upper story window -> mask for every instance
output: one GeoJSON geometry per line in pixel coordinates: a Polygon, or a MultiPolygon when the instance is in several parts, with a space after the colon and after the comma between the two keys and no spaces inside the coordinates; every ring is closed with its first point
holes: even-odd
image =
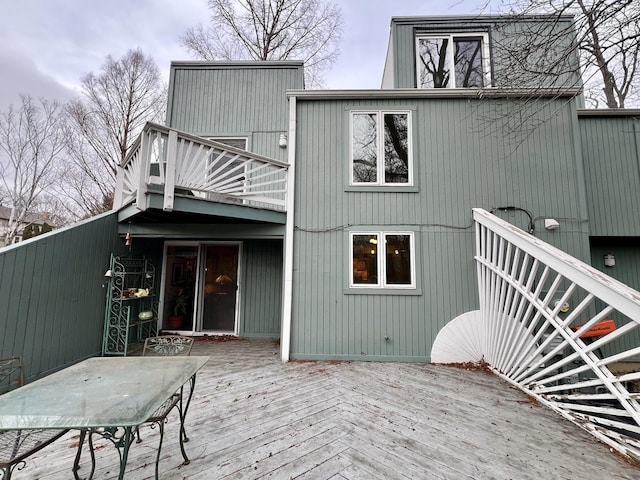
{"type": "Polygon", "coordinates": [[[227,145],[245,150],[247,149],[247,137],[206,137],[212,140],[227,145]]]}
{"type": "Polygon", "coordinates": [[[484,33],[458,33],[456,34],[437,34],[421,35],[416,38],[417,64],[417,88],[478,88],[490,86],[490,75],[488,41],[488,35],[484,33]]]}
{"type": "Polygon", "coordinates": [[[351,185],[412,185],[411,122],[410,112],[367,111],[365,112],[352,112],[351,117],[351,185]]]}
{"type": "MultiPolygon", "coordinates": [[[[245,180],[244,175],[246,169],[246,165],[243,161],[235,160],[233,159],[234,155],[228,153],[227,155],[221,156],[212,155],[208,161],[208,171],[210,173],[215,171],[218,175],[223,177],[233,175],[243,181],[245,180]]],[[[206,137],[211,140],[233,147],[245,150],[247,149],[247,139],[243,137],[206,137]]]]}

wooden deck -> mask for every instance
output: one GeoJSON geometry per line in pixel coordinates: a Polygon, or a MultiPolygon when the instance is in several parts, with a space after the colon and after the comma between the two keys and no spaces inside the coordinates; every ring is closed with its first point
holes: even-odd
{"type": "MultiPolygon", "coordinates": [[[[488,372],[421,364],[357,362],[334,363],[308,362],[281,363],[273,340],[240,340],[236,341],[196,341],[193,355],[211,355],[211,359],[198,376],[195,395],[186,421],[190,440],[186,445],[192,463],[183,467],[178,445],[178,421],[172,416],[166,427],[160,467],[161,479],[407,479],[640,479],[640,468],[629,464],[584,431],[544,407],[532,403],[527,396],[488,372]]],[[[14,479],[69,479],[78,436],[75,432],[30,458],[25,469],[15,472],[14,479]]],[[[142,429],[143,443],[132,445],[126,476],[128,480],[153,479],[157,430],[142,429]]],[[[101,440],[98,444],[96,480],[117,478],[118,455],[112,445],[101,440]]],[[[81,471],[88,475],[88,455],[81,471]]]]}

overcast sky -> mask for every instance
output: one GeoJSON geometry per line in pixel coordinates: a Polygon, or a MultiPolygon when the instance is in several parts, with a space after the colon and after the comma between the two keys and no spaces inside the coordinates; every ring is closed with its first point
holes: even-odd
{"type": "MultiPolygon", "coordinates": [[[[153,57],[167,81],[171,60],[191,60],[192,56],[179,44],[179,39],[186,29],[199,23],[207,23],[209,16],[206,0],[4,0],[0,9],[0,111],[4,111],[10,103],[17,104],[21,93],[33,96],[66,101],[76,95],[81,77],[88,72],[98,73],[108,54],[119,60],[129,49],[141,48],[144,53],[153,57]]],[[[344,25],[340,58],[332,70],[326,76],[327,87],[334,89],[379,88],[386,51],[391,16],[475,14],[484,0],[336,0],[342,10],[344,25]]]]}

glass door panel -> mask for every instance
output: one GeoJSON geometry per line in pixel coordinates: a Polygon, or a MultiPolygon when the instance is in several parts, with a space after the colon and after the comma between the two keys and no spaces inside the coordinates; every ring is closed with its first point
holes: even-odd
{"type": "Polygon", "coordinates": [[[237,304],[238,292],[238,270],[239,248],[238,244],[205,245],[204,292],[202,306],[202,331],[236,333],[237,304]]]}
{"type": "Polygon", "coordinates": [[[162,330],[193,330],[193,326],[198,249],[198,245],[167,245],[165,286],[164,293],[164,306],[162,326],[162,330]]]}

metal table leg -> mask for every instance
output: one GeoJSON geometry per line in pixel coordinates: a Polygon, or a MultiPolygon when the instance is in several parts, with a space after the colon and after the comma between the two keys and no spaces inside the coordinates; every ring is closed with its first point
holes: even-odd
{"type": "Polygon", "coordinates": [[[112,427],[95,429],[81,430],[78,449],[74,463],[73,470],[75,480],[81,480],[78,474],[80,457],[85,438],[88,432],[88,441],[92,464],[91,472],[87,479],[92,480],[95,470],[95,454],[93,444],[92,435],[95,433],[110,441],[118,451],[120,463],[119,475],[118,479],[123,480],[128,458],[129,449],[135,437],[133,431],[133,427],[112,427]]]}
{"type": "Polygon", "coordinates": [[[190,463],[189,459],[184,448],[184,442],[188,442],[189,438],[187,437],[185,427],[184,427],[186,415],[192,398],[195,386],[196,376],[195,373],[190,379],[190,389],[188,397],[186,402],[183,407],[183,386],[181,392],[181,396],[179,409],[180,423],[180,446],[182,455],[184,460],[183,465],[186,465],[190,463]]]}

